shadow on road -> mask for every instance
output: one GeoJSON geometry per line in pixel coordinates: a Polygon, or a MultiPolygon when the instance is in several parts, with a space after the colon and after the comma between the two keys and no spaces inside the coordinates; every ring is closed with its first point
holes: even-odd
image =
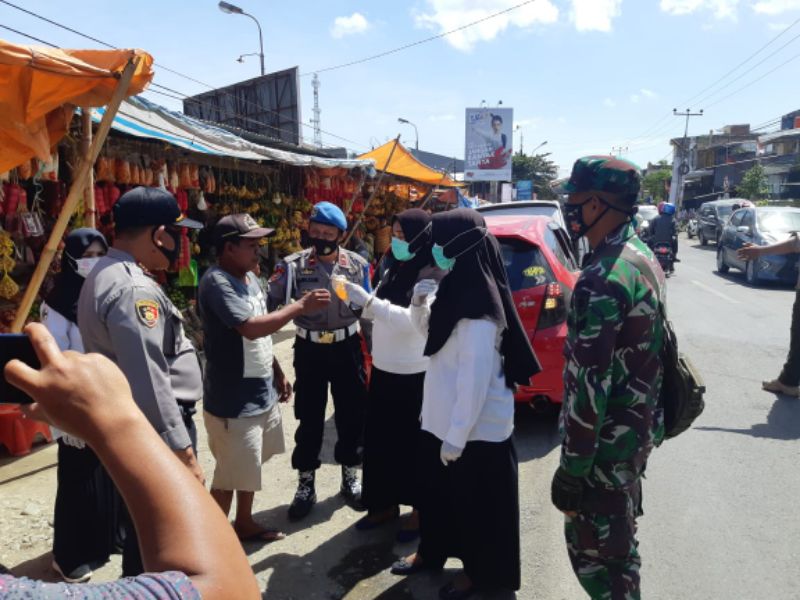
{"type": "MultiPolygon", "coordinates": [[[[694,249],[698,249],[699,250],[712,252],[716,253],[716,245],[710,243],[705,246],[701,245],[699,241],[689,246],[694,249]]],[[[689,241],[683,243],[688,245],[689,241]]]]}
{"type": "Polygon", "coordinates": [[[551,413],[537,413],[532,409],[526,406],[518,406],[515,415],[515,422],[514,443],[517,451],[519,463],[541,458],[549,454],[552,450],[560,445],[561,441],[558,432],[558,410],[554,407],[551,413]]]}
{"type": "Polygon", "coordinates": [[[758,289],[773,290],[785,292],[795,292],[795,286],[792,284],[777,282],[762,282],[755,286],[750,286],[746,281],[745,274],[732,268],[731,272],[723,274],[716,270],[712,271],[713,275],[720,279],[724,280],[731,285],[749,287],[752,289],[758,289]]]}
{"type": "Polygon", "coordinates": [[[765,438],[790,441],[800,439],[800,399],[782,395],[778,395],[767,417],[767,422],[752,425],[750,429],[739,429],[703,426],[696,427],[695,429],[709,431],[736,433],[747,435],[758,438],[765,438]]]}
{"type": "Polygon", "coordinates": [[[19,564],[8,570],[16,577],[26,577],[33,580],[39,580],[49,582],[59,582],[61,580],[57,573],[51,568],[52,558],[52,553],[49,551],[41,555],[19,564]]]}

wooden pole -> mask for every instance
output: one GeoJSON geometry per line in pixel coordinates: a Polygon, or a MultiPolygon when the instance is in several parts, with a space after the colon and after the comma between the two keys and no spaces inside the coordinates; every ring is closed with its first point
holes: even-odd
{"type": "Polygon", "coordinates": [[[342,246],[346,246],[350,240],[355,230],[360,224],[363,219],[363,217],[377,193],[391,161],[394,153],[399,143],[401,134],[399,134],[395,139],[394,144],[386,161],[370,196],[364,206],[364,210],[363,211],[350,230],[341,244],[342,246]]]}
{"type": "Polygon", "coordinates": [[[105,110],[102,120],[89,148],[88,156],[82,156],[79,166],[74,175],[68,196],[56,222],[20,304],[11,327],[11,332],[21,332],[30,310],[47,273],[71,218],[86,187],[89,175],[104,143],[118,109],[126,96],[139,59],[131,57],[120,76],[115,91],[105,110]]]}
{"type": "MultiPolygon", "coordinates": [[[[91,168],[88,175],[84,193],[84,222],[87,227],[96,228],[96,207],[94,189],[94,174],[91,168]]],[[[81,112],[82,131],[81,150],[81,157],[83,161],[88,161],[90,157],[90,149],[92,141],[92,129],[91,108],[87,107],[82,107],[81,112]]]]}
{"type": "Polygon", "coordinates": [[[437,188],[444,182],[448,175],[444,172],[439,184],[433,187],[424,201],[420,207],[420,209],[424,209],[433,196],[437,188]]]}

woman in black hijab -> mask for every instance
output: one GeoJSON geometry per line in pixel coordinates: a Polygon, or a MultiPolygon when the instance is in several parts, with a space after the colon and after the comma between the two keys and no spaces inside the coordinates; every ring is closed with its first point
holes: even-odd
{"type": "Polygon", "coordinates": [[[513,385],[527,385],[540,367],[517,314],[497,240],[488,231],[482,215],[470,209],[457,209],[434,216],[432,226],[434,263],[448,272],[438,287],[435,300],[431,306],[426,297],[435,287],[424,280],[415,287],[411,314],[420,329],[428,333],[425,354],[431,357],[425,381],[419,449],[420,495],[420,544],[417,553],[395,563],[393,572],[407,575],[423,569],[441,569],[448,557],[461,558],[465,570],[439,591],[440,598],[455,600],[469,597],[477,590],[520,589],[519,524],[517,461],[512,439],[514,408],[513,385]]]}
{"type": "MultiPolygon", "coordinates": [[[[92,575],[92,565],[106,562],[120,540],[118,525],[119,499],[112,482],[93,451],[80,439],[62,435],[58,440],[57,492],[54,515],[53,567],[67,582],[87,581],[92,575]]],[[[96,229],[78,228],[67,235],[62,255],[60,272],[55,276],[53,288],[45,298],[40,309],[41,321],[52,333],[61,350],[84,351],[77,323],[77,303],[84,280],[99,258],[106,254],[108,247],[104,236],[96,229]]]]}
{"type": "MultiPolygon", "coordinates": [[[[392,225],[393,233],[390,265],[381,278],[374,296],[370,296],[357,285],[347,286],[351,303],[364,307],[362,317],[374,321],[372,336],[373,367],[370,381],[364,444],[362,501],[369,513],[356,524],[358,530],[369,530],[394,520],[399,516],[399,504],[416,507],[415,443],[420,431],[419,416],[422,402],[424,378],[428,360],[424,353],[426,338],[417,329],[412,321],[409,306],[415,284],[422,279],[440,280],[444,273],[432,265],[430,214],[418,209],[410,209],[398,214],[392,225]]],[[[402,526],[397,536],[399,543],[411,541],[418,536],[418,515],[415,509],[402,526]]]]}

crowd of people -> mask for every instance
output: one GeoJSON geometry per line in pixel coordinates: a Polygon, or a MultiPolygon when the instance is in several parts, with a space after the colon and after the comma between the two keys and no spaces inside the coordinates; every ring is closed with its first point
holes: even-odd
{"type": "MultiPolygon", "coordinates": [[[[95,566],[122,549],[124,581],[84,587],[85,597],[146,589],[155,598],[249,598],[259,593],[240,544],[241,540],[280,541],[286,534],[257,522],[252,515],[254,494],[261,489],[265,462],[286,451],[280,406],[293,396],[297,423],[291,460],[299,480],[287,517],[300,521],[314,509],[329,387],[337,433],[334,458],[341,466],[341,495],[355,510],[367,512],[354,525],[360,531],[375,529],[400,518],[400,506],[411,506],[397,534],[399,541],[419,540],[417,551],[394,562],[391,572],[403,576],[442,569],[449,558],[460,558],[464,569],[438,593],[445,600],[469,598],[478,590],[519,590],[521,577],[517,456],[513,442],[515,386],[528,384],[541,368],[515,308],[500,248],[480,214],[467,208],[432,215],[413,208],[394,217],[392,246],[372,277],[367,261],[341,246],[348,224],[340,208],[322,201],[310,216],[308,248],[279,262],[265,290],[257,276],[262,245],[272,233],[245,214],[225,216],[213,228],[218,263],[201,277],[197,309],[203,326],[204,371],[182,327],[182,316],[150,275],[168,268],[180,251],[180,228],[202,226],[184,217],[170,193],[157,188],[136,188],[123,195],[114,207],[115,239],[111,249],[99,232],[82,229],[68,235],[59,278],[42,311],[44,325],[27,328],[42,363],[40,371],[12,361],[6,375],[37,401],[27,412],[61,428],[53,567],[69,582],[87,582],[95,566]],[[289,381],[273,353],[271,335],[291,321],[295,322],[294,383],[289,381]],[[215,466],[208,495],[197,458],[196,405],[199,400],[215,466]],[[225,521],[236,499],[232,528],[225,521]]],[[[625,259],[624,248],[654,259],[631,225],[640,181],[636,166],[611,156],[579,159],[566,188],[565,219],[574,239],[585,236],[594,251],[574,291],[568,322],[561,462],[552,482],[552,503],[565,513],[567,548],[578,579],[592,598],[638,598],[639,590],[636,520],[641,513],[641,480],[649,452],[664,433],[658,405],[661,290],[625,259]]],[[[51,585],[0,577],[0,594],[51,585]]]]}

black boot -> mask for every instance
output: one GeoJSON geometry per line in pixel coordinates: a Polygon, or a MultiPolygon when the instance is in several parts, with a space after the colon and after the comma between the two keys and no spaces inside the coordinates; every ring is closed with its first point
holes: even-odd
{"type": "Polygon", "coordinates": [[[340,492],[347,502],[354,510],[361,511],[365,510],[361,501],[361,495],[362,491],[361,484],[358,477],[358,471],[356,467],[352,467],[342,466],[342,480],[340,492]]]}
{"type": "Polygon", "coordinates": [[[295,496],[288,510],[288,516],[290,520],[295,521],[305,518],[310,512],[317,500],[315,489],[315,471],[299,472],[299,481],[295,496]]]}

